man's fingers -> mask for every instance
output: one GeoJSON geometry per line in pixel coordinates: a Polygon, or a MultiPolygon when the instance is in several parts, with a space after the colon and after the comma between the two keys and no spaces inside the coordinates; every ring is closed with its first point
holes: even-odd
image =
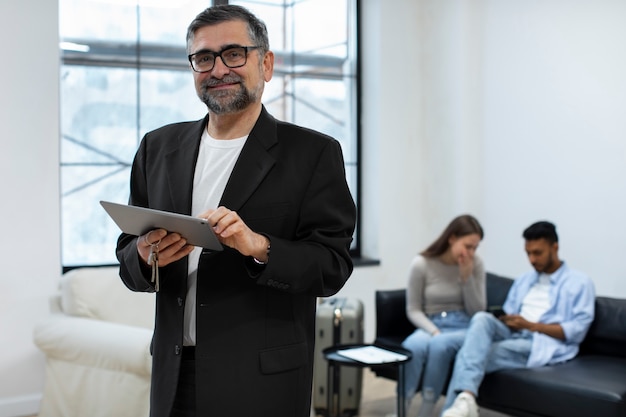
{"type": "Polygon", "coordinates": [[[160,252],[160,256],[159,260],[161,265],[164,266],[168,264],[179,260],[190,254],[193,250],[194,246],[183,243],[177,242],[176,244],[172,245],[164,251],[160,252]]]}
{"type": "Polygon", "coordinates": [[[141,236],[139,240],[144,246],[150,246],[156,243],[160,243],[161,240],[166,236],[168,232],[163,229],[154,229],[141,236]]]}

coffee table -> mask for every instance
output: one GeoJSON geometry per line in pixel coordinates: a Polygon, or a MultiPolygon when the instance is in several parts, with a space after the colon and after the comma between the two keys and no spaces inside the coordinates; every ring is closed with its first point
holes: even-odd
{"type": "Polygon", "coordinates": [[[367,367],[374,368],[380,365],[396,364],[398,368],[398,379],[397,412],[398,417],[406,417],[406,404],[404,396],[405,386],[405,371],[404,366],[412,357],[411,352],[403,348],[393,347],[376,346],[371,344],[348,344],[346,345],[337,345],[326,348],[322,352],[324,358],[328,361],[327,388],[327,417],[340,417],[341,403],[341,399],[338,392],[336,404],[333,397],[335,389],[334,384],[340,382],[337,373],[339,366],[348,366],[364,368],[367,367]],[[371,361],[367,358],[360,360],[356,360],[339,353],[342,351],[351,351],[355,349],[366,348],[374,348],[382,349],[381,353],[401,354],[405,357],[388,360],[379,363],[374,356],[371,361]]]}

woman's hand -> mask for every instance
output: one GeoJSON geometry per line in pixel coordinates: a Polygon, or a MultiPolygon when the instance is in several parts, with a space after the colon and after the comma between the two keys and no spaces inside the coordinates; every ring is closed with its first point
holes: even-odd
{"type": "Polygon", "coordinates": [[[473,256],[472,256],[466,252],[462,252],[457,259],[457,261],[459,268],[461,281],[465,283],[469,278],[473,272],[474,264],[473,256]]]}

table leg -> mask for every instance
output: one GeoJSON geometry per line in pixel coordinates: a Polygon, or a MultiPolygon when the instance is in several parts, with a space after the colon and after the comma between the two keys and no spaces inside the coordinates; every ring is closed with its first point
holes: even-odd
{"type": "Polygon", "coordinates": [[[398,384],[397,405],[397,409],[398,417],[406,417],[406,411],[405,390],[405,374],[404,363],[400,363],[398,366],[398,384]]]}
{"type": "Polygon", "coordinates": [[[326,388],[327,392],[327,400],[326,405],[327,410],[326,417],[334,417],[335,415],[334,411],[333,384],[334,380],[335,366],[333,362],[329,360],[327,368],[327,384],[326,388]]]}

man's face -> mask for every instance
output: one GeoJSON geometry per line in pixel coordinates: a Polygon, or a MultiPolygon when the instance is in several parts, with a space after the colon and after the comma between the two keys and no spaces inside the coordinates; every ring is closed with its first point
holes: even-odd
{"type": "MultiPolygon", "coordinates": [[[[195,86],[199,99],[205,103],[210,111],[217,114],[223,114],[236,112],[246,109],[250,104],[260,102],[265,82],[271,79],[273,71],[273,55],[270,51],[262,58],[258,49],[251,49],[247,54],[247,61],[244,66],[236,68],[230,68],[225,65],[220,57],[216,58],[214,67],[211,71],[204,73],[193,72],[195,86]]],[[[228,46],[254,46],[249,37],[246,22],[237,20],[204,27],[197,30],[193,39],[190,50],[191,54],[204,50],[218,52],[228,46]]]]}
{"type": "Polygon", "coordinates": [[[527,240],[525,243],[525,249],[530,262],[536,271],[540,273],[552,273],[557,270],[560,265],[560,262],[558,258],[558,243],[551,243],[544,239],[538,239],[536,240],[527,240]]]}

